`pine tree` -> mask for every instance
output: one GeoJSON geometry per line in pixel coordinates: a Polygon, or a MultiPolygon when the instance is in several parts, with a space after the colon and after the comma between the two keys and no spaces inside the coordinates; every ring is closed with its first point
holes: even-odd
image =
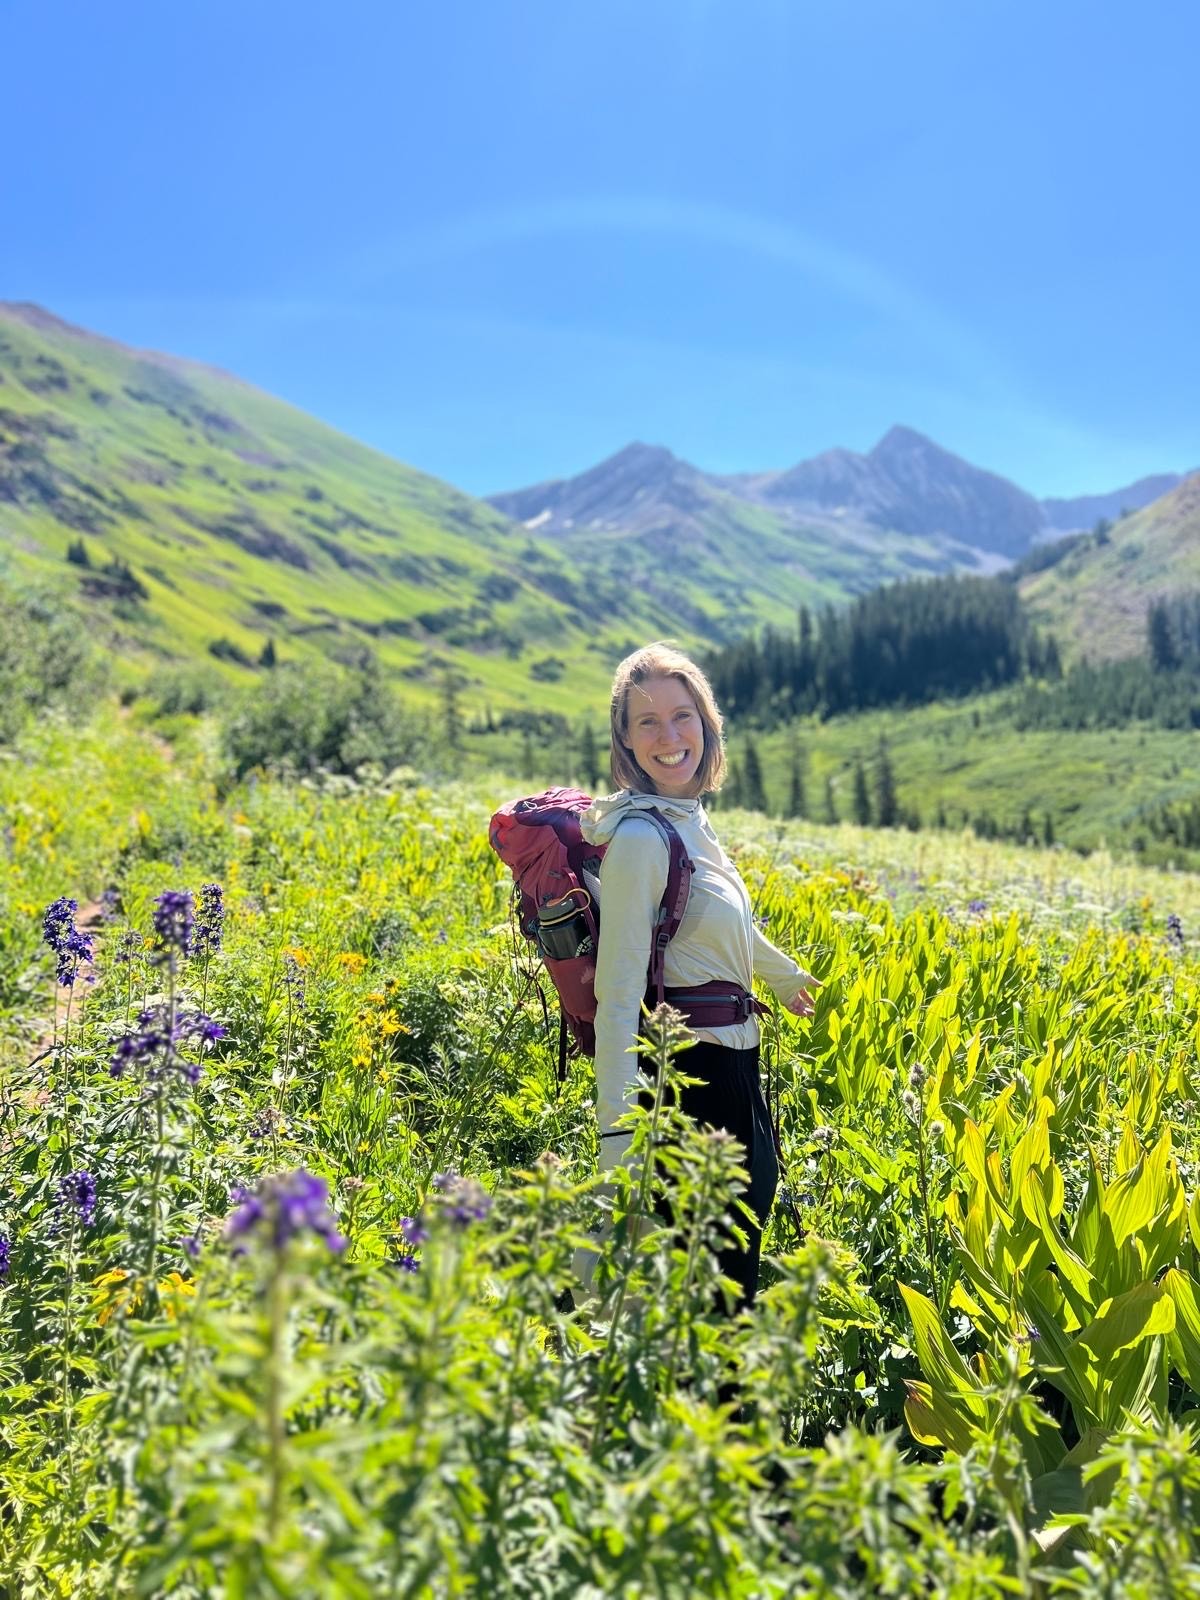
{"type": "Polygon", "coordinates": [[[731,761],[729,765],[728,776],[724,791],[730,806],[740,808],[743,804],[743,782],[741,769],[736,761],[731,761]]]}
{"type": "Polygon", "coordinates": [[[463,726],[459,697],[459,688],[457,678],[448,668],[444,674],[442,688],[442,715],[443,731],[446,747],[452,754],[458,754],[461,750],[463,726]]]}
{"type": "Polygon", "coordinates": [[[274,669],[278,663],[274,644],[272,639],[268,638],[263,647],[258,660],[258,665],[265,669],[274,669]]]}
{"type": "Polygon", "coordinates": [[[600,782],[599,765],[595,738],[590,723],[584,722],[580,739],[580,763],[583,780],[591,794],[595,794],[600,782]]]}
{"type": "Polygon", "coordinates": [[[805,759],[798,737],[794,736],[791,747],[789,797],[787,816],[794,818],[802,817],[806,810],[805,777],[805,759]]]}
{"type": "Polygon", "coordinates": [[[853,797],[852,808],[854,821],[861,826],[870,826],[872,820],[871,805],[866,776],[861,760],[855,763],[853,783],[853,797]]]}
{"type": "Polygon", "coordinates": [[[836,806],[832,774],[826,774],[824,789],[824,806],[822,820],[829,825],[835,824],[839,821],[836,806]]]}
{"type": "Polygon", "coordinates": [[[885,742],[881,740],[876,765],[876,817],[879,827],[894,827],[899,819],[899,809],[894,774],[885,742]]]}
{"type": "Polygon", "coordinates": [[[1167,605],[1161,600],[1151,605],[1148,613],[1147,622],[1149,650],[1153,666],[1156,671],[1169,671],[1179,665],[1167,605]]]}
{"type": "Polygon", "coordinates": [[[91,559],[84,541],[81,537],[69,542],[66,554],[66,559],[69,563],[88,568],[92,566],[91,559]]]}
{"type": "Polygon", "coordinates": [[[768,809],[760,759],[754,741],[748,738],[745,745],[744,766],[744,803],[747,809],[766,813],[768,809]]]}
{"type": "Polygon", "coordinates": [[[1044,845],[1048,847],[1054,844],[1055,840],[1055,835],[1052,816],[1048,810],[1044,813],[1043,823],[1042,840],[1044,845]]]}

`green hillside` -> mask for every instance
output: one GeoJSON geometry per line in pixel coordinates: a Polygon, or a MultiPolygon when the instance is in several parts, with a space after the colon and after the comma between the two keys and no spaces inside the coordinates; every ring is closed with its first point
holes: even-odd
{"type": "MultiPolygon", "coordinates": [[[[793,744],[803,753],[806,815],[824,819],[826,778],[831,781],[838,820],[853,819],[854,764],[862,760],[873,800],[881,739],[894,771],[900,807],[930,826],[941,816],[954,829],[987,815],[1006,833],[1017,831],[1028,814],[1040,842],[1049,814],[1054,841],[1071,847],[1139,849],[1149,858],[1194,867],[1200,863],[1155,841],[1148,820],[1163,806],[1193,801],[1200,793],[1200,733],[1136,726],[1089,730],[1016,730],[1011,719],[1007,691],[963,701],[802,723],[755,737],[769,808],[779,815],[788,808],[793,744]]],[[[730,741],[731,761],[745,767],[746,740],[735,731],[730,741]]]]}
{"type": "Polygon", "coordinates": [[[1151,603],[1165,596],[1200,590],[1200,475],[1194,475],[1146,508],[1067,545],[1058,561],[1020,579],[1020,591],[1035,621],[1055,633],[1067,659],[1085,656],[1095,661],[1143,654],[1146,646],[1146,615],[1151,603]]]}
{"type": "Polygon", "coordinates": [[[582,685],[600,692],[623,645],[662,632],[667,620],[635,587],[590,576],[488,506],[359,444],[227,375],[190,363],[134,352],[68,326],[31,307],[0,308],[0,559],[9,578],[32,578],[76,593],[94,614],[97,637],[136,663],[209,660],[243,680],[270,638],[281,658],[344,654],[366,644],[418,694],[438,683],[447,662],[498,704],[526,705],[532,692],[550,709],[573,704],[582,685]],[[90,565],[68,563],[71,545],[90,565]],[[571,684],[555,681],[569,659],[571,684]]]}
{"type": "Polygon", "coordinates": [[[269,639],[278,657],[349,656],[366,644],[417,699],[436,693],[449,665],[459,674],[465,705],[573,711],[582,696],[602,696],[618,656],[649,638],[667,635],[696,648],[737,637],[763,621],[787,622],[799,602],[835,601],[898,572],[944,564],[929,541],[909,539],[901,552],[881,536],[835,539],[716,492],[701,537],[572,542],[524,528],[491,506],[369,449],[235,378],[195,363],[134,351],[64,323],[34,306],[0,306],[0,576],[32,579],[80,597],[92,615],[96,638],[140,672],[161,662],[202,661],[246,682],[269,639]]]}

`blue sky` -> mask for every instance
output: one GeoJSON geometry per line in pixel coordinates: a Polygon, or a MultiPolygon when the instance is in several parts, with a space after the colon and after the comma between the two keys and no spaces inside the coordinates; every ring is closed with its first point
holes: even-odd
{"type": "Polygon", "coordinates": [[[402,459],[480,494],[580,471],[635,438],[663,445],[715,472],[786,466],[833,444],[867,450],[892,422],[903,422],[1042,495],[1111,490],[1146,472],[1200,467],[1200,221],[1195,80],[1200,14],[1193,0],[1145,0],[1142,5],[1012,0],[488,0],[348,0],[340,7],[301,0],[108,0],[102,5],[0,0],[6,83],[0,101],[0,298],[29,299],[114,337],[221,365],[402,459]]]}

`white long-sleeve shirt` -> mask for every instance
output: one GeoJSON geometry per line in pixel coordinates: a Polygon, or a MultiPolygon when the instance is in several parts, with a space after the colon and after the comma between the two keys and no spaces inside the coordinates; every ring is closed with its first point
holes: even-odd
{"type": "MultiPolygon", "coordinates": [[[[642,1027],[641,1013],[654,928],[668,876],[669,848],[652,821],[637,814],[654,806],[676,827],[695,869],[686,911],[678,932],[666,948],[664,974],[667,987],[687,987],[728,979],[749,990],[757,973],[783,1003],[789,1001],[812,977],[762,935],[755,923],[747,889],[716,837],[700,799],[683,800],[621,791],[596,802],[580,821],[585,839],[608,845],[601,867],[601,934],[595,984],[597,1002],[595,1063],[598,1125],[603,1134],[636,1102],[637,1057],[633,1047],[642,1027]]],[[[754,1047],[760,1037],[756,1018],[726,1027],[693,1029],[699,1038],[737,1049],[754,1047]]]]}

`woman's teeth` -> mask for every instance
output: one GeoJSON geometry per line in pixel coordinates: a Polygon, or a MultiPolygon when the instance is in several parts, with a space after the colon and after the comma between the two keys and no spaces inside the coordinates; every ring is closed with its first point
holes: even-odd
{"type": "Polygon", "coordinates": [[[658,763],[672,767],[677,766],[685,760],[687,755],[687,751],[682,751],[672,756],[659,756],[655,758],[658,763]]]}

